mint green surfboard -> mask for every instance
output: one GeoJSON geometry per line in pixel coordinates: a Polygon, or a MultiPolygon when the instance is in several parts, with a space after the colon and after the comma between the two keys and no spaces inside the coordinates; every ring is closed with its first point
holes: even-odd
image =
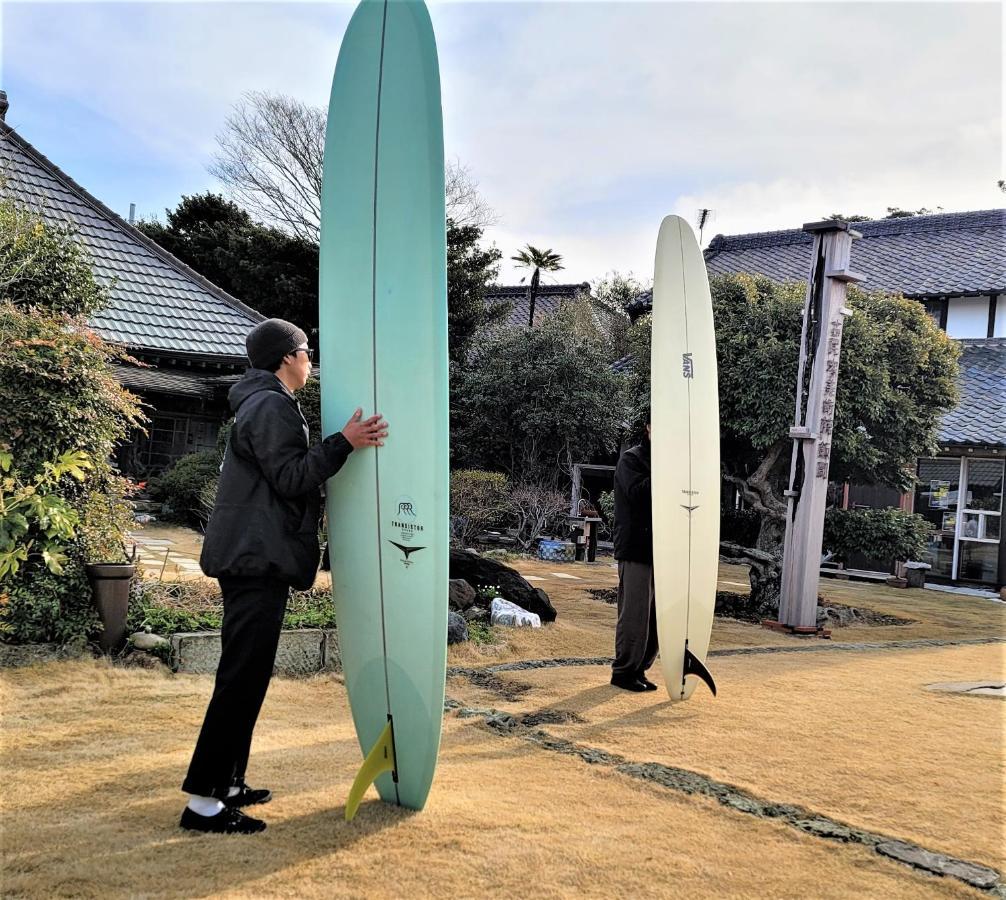
{"type": "Polygon", "coordinates": [[[357,406],[386,416],[390,434],[382,448],[357,450],[327,486],[329,544],[342,664],[357,734],[366,761],[345,809],[351,819],[363,791],[374,777],[381,799],[414,809],[423,808],[434,776],[440,740],[445,684],[449,541],[449,469],[444,155],[438,62],[432,23],[422,0],[362,0],[347,27],[336,66],[329,110],[323,180],[320,273],[320,334],[323,426],[326,435],[341,429],[357,406]]]}

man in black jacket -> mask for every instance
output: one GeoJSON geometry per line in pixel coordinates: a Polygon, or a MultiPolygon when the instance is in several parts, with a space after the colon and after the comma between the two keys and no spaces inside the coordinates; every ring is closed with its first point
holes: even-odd
{"type": "Polygon", "coordinates": [[[183,786],[191,797],[179,823],[185,829],[208,832],[251,833],[265,830],[266,824],[241,812],[241,808],[271,800],[270,790],[248,788],[244,778],[254,728],[270,680],[290,588],[307,589],[313,584],[319,564],[318,530],[322,484],[339,471],[352,450],[382,445],[387,426],[378,414],[363,421],[360,408],[341,431],[310,448],[307,423],[293,394],[310,378],[312,354],[303,331],[289,322],[273,318],[257,325],[247,336],[246,347],[251,367],[228,395],[235,417],[222,466],[215,506],[207,527],[200,562],[205,575],[219,579],[223,600],[222,644],[214,690],[183,786]]]}
{"type": "Polygon", "coordinates": [[[644,440],[622,454],[616,466],[615,477],[614,555],[618,562],[619,580],[617,600],[618,613],[611,684],[633,692],[656,690],[656,686],[644,674],[656,659],[658,648],[653,572],[652,512],[650,478],[650,426],[647,422],[644,440]]]}

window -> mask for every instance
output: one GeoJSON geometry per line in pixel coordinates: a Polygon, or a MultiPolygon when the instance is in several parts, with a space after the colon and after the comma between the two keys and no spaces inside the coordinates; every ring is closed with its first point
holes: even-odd
{"type": "Polygon", "coordinates": [[[946,331],[949,336],[956,339],[983,338],[988,337],[990,298],[986,297],[955,297],[949,299],[946,326],[946,331]]]}
{"type": "Polygon", "coordinates": [[[918,480],[915,496],[915,512],[923,516],[934,525],[935,530],[926,551],[926,560],[932,567],[932,574],[937,577],[974,582],[995,586],[998,582],[998,557],[1002,533],[1001,528],[1003,499],[1004,461],[999,459],[964,458],[919,459],[918,480]]]}

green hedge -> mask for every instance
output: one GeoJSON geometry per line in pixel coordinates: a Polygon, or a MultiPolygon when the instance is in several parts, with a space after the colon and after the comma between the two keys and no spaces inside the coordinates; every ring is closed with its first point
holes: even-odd
{"type": "Polygon", "coordinates": [[[221,456],[216,450],[194,452],[182,457],[161,475],[150,480],[149,489],[151,498],[166,505],[166,515],[192,525],[198,525],[206,521],[205,502],[206,491],[214,485],[219,475],[221,456]]]}
{"type": "Polygon", "coordinates": [[[825,515],[824,548],[833,553],[838,560],[847,561],[857,552],[873,558],[898,561],[917,560],[922,556],[933,529],[932,525],[922,516],[894,508],[886,509],[851,510],[829,509],[825,515]]]}

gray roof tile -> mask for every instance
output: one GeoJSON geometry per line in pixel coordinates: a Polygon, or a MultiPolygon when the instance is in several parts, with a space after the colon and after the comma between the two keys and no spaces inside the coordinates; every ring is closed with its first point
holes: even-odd
{"type": "Polygon", "coordinates": [[[58,168],[7,125],[0,122],[0,174],[4,179],[0,193],[39,211],[46,220],[73,224],[93,257],[95,276],[110,286],[110,305],[91,318],[94,329],[107,339],[138,349],[171,354],[194,354],[243,360],[245,334],[263,317],[198,274],[120,218],[58,168]]]}
{"type": "Polygon", "coordinates": [[[959,406],[944,417],[940,426],[939,441],[946,445],[973,445],[1006,447],[1006,338],[962,340],[959,384],[961,399],[959,406]]]}
{"type": "MultiPolygon", "coordinates": [[[[527,293],[529,288],[525,285],[509,286],[496,285],[490,288],[486,295],[487,303],[491,306],[495,304],[513,303],[513,309],[506,323],[518,327],[527,325],[530,311],[527,293]]],[[[572,299],[578,293],[591,291],[588,282],[573,284],[548,284],[540,285],[535,304],[535,324],[539,322],[541,318],[557,311],[563,301],[572,299]]]]}
{"type": "MultiPolygon", "coordinates": [[[[946,295],[975,295],[1006,291],[1006,209],[920,216],[851,223],[863,237],[852,245],[852,269],[867,276],[863,288],[896,291],[910,297],[922,298],[946,295]]],[[[809,270],[812,235],[801,230],[714,237],[705,253],[710,275],[743,272],[763,274],[778,281],[805,281],[809,270]]]]}
{"type": "MultiPolygon", "coordinates": [[[[920,299],[950,295],[981,295],[1006,291],[1006,209],[909,217],[850,223],[863,237],[852,245],[852,268],[867,277],[862,287],[869,290],[883,289],[920,299]]],[[[714,237],[704,253],[710,276],[740,273],[761,274],[780,282],[804,282],[809,272],[812,235],[799,229],[782,231],[714,237]]],[[[646,291],[632,302],[631,311],[635,316],[652,308],[652,291],[646,291]]]]}

